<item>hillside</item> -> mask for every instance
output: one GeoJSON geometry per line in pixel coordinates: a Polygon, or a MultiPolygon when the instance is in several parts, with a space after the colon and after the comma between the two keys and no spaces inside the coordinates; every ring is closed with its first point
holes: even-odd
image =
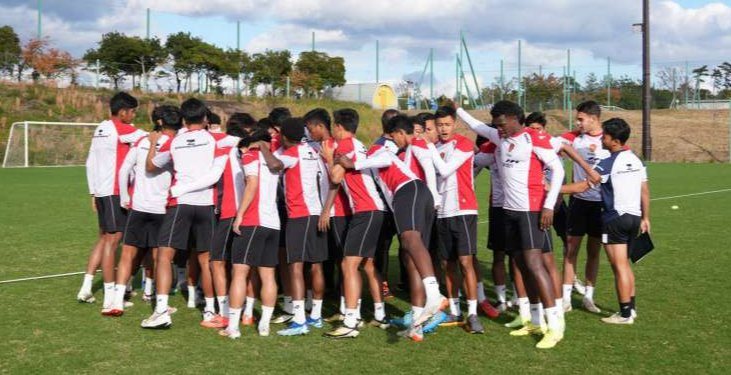
{"type": "MultiPolygon", "coordinates": [[[[9,129],[13,122],[26,120],[41,121],[98,122],[107,117],[108,111],[107,101],[114,92],[107,90],[95,90],[87,88],[75,88],[61,89],[39,85],[18,84],[0,81],[0,158],[4,155],[9,129]]],[[[727,162],[729,153],[729,111],[656,110],[652,112],[654,160],[668,162],[727,162]]],[[[238,101],[212,95],[201,96],[224,121],[235,111],[248,112],[257,118],[265,116],[272,108],[279,106],[289,107],[295,115],[301,115],[315,107],[322,107],[331,110],[350,106],[361,114],[361,124],[357,136],[367,144],[380,133],[380,112],[364,104],[326,100],[289,100],[282,98],[253,98],[245,97],[238,101]]],[[[141,103],[135,124],[143,128],[150,128],[149,114],[156,104],[165,102],[180,103],[187,95],[134,93],[141,103]]],[[[641,150],[641,111],[622,111],[603,114],[603,118],[621,117],[629,122],[633,130],[629,145],[635,150],[641,150]]],[[[563,111],[548,111],[549,131],[554,135],[567,130],[568,120],[563,111]]],[[[490,114],[486,111],[472,111],[477,118],[488,121],[490,114]]],[[[87,146],[80,144],[73,150],[84,150],[87,146]]]]}

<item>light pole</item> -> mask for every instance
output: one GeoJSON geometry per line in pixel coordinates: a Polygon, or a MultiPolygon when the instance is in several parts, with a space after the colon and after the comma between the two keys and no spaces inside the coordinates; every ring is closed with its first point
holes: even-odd
{"type": "Polygon", "coordinates": [[[652,97],[651,94],[651,81],[650,58],[650,15],[649,0],[643,0],[643,20],[641,24],[635,24],[635,26],[641,26],[642,36],[643,73],[642,118],[642,152],[644,160],[651,161],[652,152],[651,126],[650,121],[651,113],[650,109],[652,97]]]}

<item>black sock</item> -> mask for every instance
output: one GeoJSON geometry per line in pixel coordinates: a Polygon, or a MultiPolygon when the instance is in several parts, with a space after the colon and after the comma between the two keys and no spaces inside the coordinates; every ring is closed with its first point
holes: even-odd
{"type": "Polygon", "coordinates": [[[633,310],[636,310],[636,304],[635,300],[636,302],[635,296],[631,296],[630,302],[631,306],[632,311],[633,310]]]}
{"type": "Polygon", "coordinates": [[[623,303],[620,302],[620,313],[623,318],[630,318],[631,316],[631,302],[623,303]]]}

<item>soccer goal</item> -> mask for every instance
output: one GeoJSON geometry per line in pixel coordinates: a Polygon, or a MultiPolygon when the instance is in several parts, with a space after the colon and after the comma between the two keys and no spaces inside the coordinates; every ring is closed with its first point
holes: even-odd
{"type": "Polygon", "coordinates": [[[59,166],[73,166],[84,165],[87,156],[90,143],[94,130],[98,123],[45,122],[37,121],[24,121],[11,124],[2,166],[3,168],[20,167],[59,166]]]}

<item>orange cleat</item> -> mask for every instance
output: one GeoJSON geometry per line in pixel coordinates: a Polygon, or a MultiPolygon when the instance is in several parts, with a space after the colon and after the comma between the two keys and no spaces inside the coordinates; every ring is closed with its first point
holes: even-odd
{"type": "Polygon", "coordinates": [[[488,300],[483,300],[479,305],[479,306],[482,311],[487,317],[491,319],[495,319],[499,317],[500,313],[499,311],[488,302],[488,300]]]}
{"type": "Polygon", "coordinates": [[[256,320],[254,316],[250,316],[242,315],[241,321],[241,325],[246,326],[254,326],[256,322],[256,320]]]}
{"type": "Polygon", "coordinates": [[[223,329],[227,327],[229,323],[229,319],[216,314],[212,319],[208,320],[202,320],[200,324],[202,327],[206,328],[223,329]]]}

